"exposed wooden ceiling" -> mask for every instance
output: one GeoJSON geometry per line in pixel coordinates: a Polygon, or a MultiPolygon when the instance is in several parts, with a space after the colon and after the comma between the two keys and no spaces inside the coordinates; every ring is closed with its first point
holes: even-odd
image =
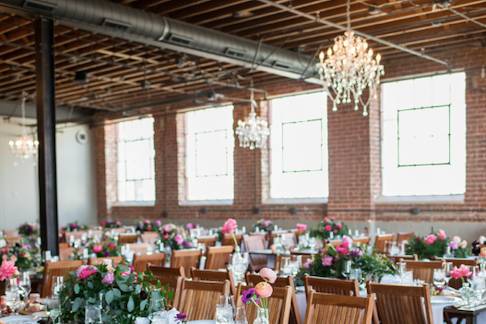
{"type": "MultiPolygon", "coordinates": [[[[191,96],[196,100],[211,100],[215,93],[226,93],[226,99],[240,100],[244,94],[231,98],[227,98],[235,89],[248,87],[250,78],[260,87],[284,78],[261,72],[256,72],[230,64],[194,57],[67,27],[62,25],[55,25],[56,99],[58,105],[117,111],[175,98],[187,98],[191,96]],[[84,83],[75,81],[75,74],[80,71],[87,71],[88,81],[84,83]]],[[[434,56],[434,51],[460,46],[486,46],[486,0],[453,0],[450,5],[451,9],[433,8],[434,0],[352,0],[351,7],[352,28],[434,56]]],[[[232,34],[312,55],[331,44],[334,37],[343,32],[282,10],[256,0],[112,0],[122,4],[232,34]]],[[[5,13],[0,13],[0,99],[18,100],[23,90],[31,94],[35,92],[34,39],[32,22],[27,18],[5,13]]],[[[304,0],[273,0],[279,3],[329,20],[344,25],[346,20],[346,1],[304,0]]],[[[406,54],[395,49],[371,42],[371,46],[389,62],[406,54]]]]}

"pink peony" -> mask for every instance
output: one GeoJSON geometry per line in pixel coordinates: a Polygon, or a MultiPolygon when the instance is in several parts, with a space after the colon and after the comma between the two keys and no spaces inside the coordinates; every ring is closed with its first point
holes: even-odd
{"type": "Polygon", "coordinates": [[[349,247],[342,244],[340,244],[340,245],[336,247],[336,252],[337,252],[342,255],[348,255],[350,252],[349,247]]]}
{"type": "Polygon", "coordinates": [[[437,236],[433,234],[430,234],[426,236],[424,240],[427,245],[433,245],[436,241],[437,240],[437,236]]]}
{"type": "Polygon", "coordinates": [[[307,269],[311,268],[313,261],[312,263],[312,259],[307,259],[303,265],[303,267],[307,269]]]}
{"type": "Polygon", "coordinates": [[[296,224],[296,228],[297,232],[302,233],[306,232],[307,230],[307,224],[296,224]]]}
{"type": "Polygon", "coordinates": [[[341,223],[337,223],[336,226],[337,229],[340,230],[341,230],[343,225],[341,223]]]}
{"type": "Polygon", "coordinates": [[[259,275],[266,281],[273,284],[276,281],[277,277],[276,273],[272,270],[268,268],[263,268],[259,271],[259,275]]]}
{"type": "Polygon", "coordinates": [[[113,273],[112,272],[108,272],[107,275],[106,273],[102,280],[102,283],[106,285],[110,285],[113,284],[115,278],[113,273]]]}
{"type": "Polygon", "coordinates": [[[331,225],[327,225],[324,227],[325,231],[330,232],[332,229],[331,225]]]}
{"type": "Polygon", "coordinates": [[[273,292],[273,288],[272,287],[269,283],[265,282],[259,282],[255,287],[255,292],[259,297],[263,298],[267,298],[271,296],[273,292]]]}
{"type": "Polygon", "coordinates": [[[333,262],[333,257],[329,256],[324,256],[324,258],[322,260],[322,265],[326,267],[329,266],[331,266],[333,262]]]}
{"type": "Polygon", "coordinates": [[[101,253],[103,249],[104,248],[100,245],[97,245],[93,246],[93,252],[96,253],[101,253]]]}
{"type": "Polygon", "coordinates": [[[454,267],[450,274],[453,279],[464,279],[469,278],[472,274],[468,266],[462,265],[459,267],[460,268],[454,267]]]}
{"type": "Polygon", "coordinates": [[[9,261],[5,259],[2,262],[1,266],[0,264],[0,281],[4,281],[11,278],[17,273],[17,269],[15,266],[15,262],[13,261],[9,261]]]}
{"type": "Polygon", "coordinates": [[[441,229],[441,230],[438,231],[437,234],[438,239],[443,240],[445,240],[447,237],[447,235],[445,231],[441,229]]]}
{"type": "Polygon", "coordinates": [[[349,248],[352,244],[352,239],[348,236],[343,236],[341,245],[342,245],[349,248]]]}
{"type": "Polygon", "coordinates": [[[173,227],[173,225],[171,224],[167,224],[163,226],[163,230],[164,232],[168,232],[172,231],[173,227]]]}
{"type": "Polygon", "coordinates": [[[235,219],[229,218],[224,224],[222,228],[222,232],[225,234],[232,234],[236,231],[237,227],[238,227],[237,222],[235,219]]]}
{"type": "Polygon", "coordinates": [[[179,234],[177,234],[176,236],[175,234],[174,240],[178,245],[182,245],[184,241],[183,237],[179,234]]]}
{"type": "Polygon", "coordinates": [[[96,267],[88,265],[84,265],[79,268],[78,269],[76,273],[79,280],[84,280],[90,277],[98,272],[98,270],[96,267]]]}

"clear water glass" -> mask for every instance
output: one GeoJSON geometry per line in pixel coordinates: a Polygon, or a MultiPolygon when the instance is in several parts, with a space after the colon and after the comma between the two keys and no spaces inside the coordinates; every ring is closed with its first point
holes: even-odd
{"type": "Polygon", "coordinates": [[[245,306],[238,306],[235,313],[235,324],[248,324],[246,313],[246,309],[245,306]]]}
{"type": "Polygon", "coordinates": [[[15,315],[20,309],[22,305],[20,297],[21,292],[17,284],[17,280],[15,279],[9,279],[9,281],[6,288],[5,295],[5,300],[7,305],[11,310],[15,315]]]}
{"type": "Polygon", "coordinates": [[[444,269],[434,269],[433,276],[433,282],[435,287],[439,289],[443,289],[446,285],[447,284],[446,277],[444,269]]]}
{"type": "Polygon", "coordinates": [[[102,323],[101,305],[89,305],[89,304],[85,306],[85,324],[95,324],[102,323]]]}
{"type": "Polygon", "coordinates": [[[233,305],[232,300],[230,297],[226,296],[221,296],[219,302],[216,306],[216,324],[228,324],[233,323],[233,305]]]}
{"type": "Polygon", "coordinates": [[[27,300],[29,295],[31,291],[31,286],[30,273],[27,272],[23,272],[21,276],[19,284],[22,291],[22,293],[24,300],[27,300]]]}
{"type": "Polygon", "coordinates": [[[52,280],[53,280],[52,289],[52,297],[54,298],[58,298],[63,287],[64,282],[64,278],[61,276],[54,276],[52,280]]]}

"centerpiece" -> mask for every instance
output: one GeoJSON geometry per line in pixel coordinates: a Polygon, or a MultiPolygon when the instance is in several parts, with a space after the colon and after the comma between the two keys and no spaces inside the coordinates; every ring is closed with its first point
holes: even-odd
{"type": "Polygon", "coordinates": [[[348,229],[346,225],[341,222],[338,222],[333,219],[334,218],[326,217],[321,221],[320,221],[316,228],[312,229],[310,232],[311,237],[314,237],[323,240],[327,240],[335,238],[342,237],[348,234],[348,229]]]}
{"type": "Polygon", "coordinates": [[[160,229],[160,242],[158,243],[163,243],[165,247],[169,247],[173,250],[188,249],[193,248],[193,244],[185,239],[182,233],[185,231],[179,230],[176,225],[172,224],[164,224],[160,229]]]}
{"type": "Polygon", "coordinates": [[[17,230],[19,235],[25,238],[37,237],[39,234],[39,228],[37,224],[23,223],[25,224],[20,225],[17,230]]]}
{"type": "Polygon", "coordinates": [[[269,299],[273,293],[273,289],[271,285],[274,283],[277,277],[276,273],[272,270],[267,268],[260,269],[259,275],[262,277],[263,281],[259,282],[254,288],[250,288],[242,292],[241,300],[245,305],[252,304],[257,308],[257,314],[255,320],[252,322],[255,324],[269,324],[269,299]]]}
{"type": "Polygon", "coordinates": [[[87,248],[88,246],[88,252],[90,255],[94,255],[99,258],[106,257],[111,257],[120,256],[120,247],[116,241],[112,239],[109,239],[102,242],[96,242],[92,241],[88,243],[87,248]]]}
{"type": "Polygon", "coordinates": [[[64,232],[68,232],[83,231],[87,230],[90,228],[86,225],[80,225],[77,221],[66,224],[61,230],[64,232]]]}
{"type": "Polygon", "coordinates": [[[256,232],[263,232],[268,233],[274,231],[275,227],[271,220],[267,219],[259,219],[253,226],[253,230],[256,232]]]}
{"type": "Polygon", "coordinates": [[[115,268],[103,264],[98,266],[83,265],[69,276],[60,292],[60,320],[64,323],[85,323],[85,311],[92,305],[99,307],[103,323],[134,323],[138,317],[147,318],[150,314],[160,311],[166,303],[165,294],[159,283],[153,285],[153,277],[148,273],[135,273],[127,265],[120,265],[115,268]]]}
{"type": "Polygon", "coordinates": [[[408,242],[406,246],[406,253],[410,255],[417,255],[419,259],[429,259],[447,257],[465,258],[470,255],[467,249],[467,242],[456,235],[450,240],[444,230],[439,230],[436,232],[432,232],[424,237],[416,236],[412,237],[408,242]]]}
{"type": "Polygon", "coordinates": [[[161,220],[153,220],[145,219],[143,220],[138,222],[136,229],[137,231],[142,233],[149,232],[158,232],[162,224],[161,220]]]}
{"type": "Polygon", "coordinates": [[[107,219],[100,221],[100,225],[105,229],[115,229],[120,228],[122,227],[122,223],[118,220],[107,219]]]}

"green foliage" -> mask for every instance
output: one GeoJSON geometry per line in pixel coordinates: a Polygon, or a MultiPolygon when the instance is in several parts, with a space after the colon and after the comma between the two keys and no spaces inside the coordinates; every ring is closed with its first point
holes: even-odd
{"type": "Polygon", "coordinates": [[[340,222],[336,222],[335,220],[331,218],[326,217],[313,229],[311,229],[310,234],[311,237],[315,237],[322,240],[326,240],[330,239],[332,233],[334,237],[341,237],[348,234],[348,227],[344,224],[340,222]]]}
{"type": "Polygon", "coordinates": [[[371,254],[365,254],[354,262],[353,267],[354,268],[362,269],[361,270],[363,274],[364,278],[372,278],[373,280],[380,281],[383,276],[387,274],[393,275],[397,273],[397,269],[394,263],[384,255],[375,253],[375,252],[371,254]]]}

